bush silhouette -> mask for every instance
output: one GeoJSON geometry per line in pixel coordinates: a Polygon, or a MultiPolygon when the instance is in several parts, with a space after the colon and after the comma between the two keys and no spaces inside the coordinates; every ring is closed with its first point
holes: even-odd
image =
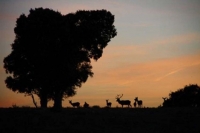
{"type": "Polygon", "coordinates": [[[200,107],[200,87],[196,84],[189,84],[191,85],[187,85],[183,88],[176,90],[178,91],[172,92],[169,94],[169,98],[165,99],[163,103],[163,107],[200,107]]]}

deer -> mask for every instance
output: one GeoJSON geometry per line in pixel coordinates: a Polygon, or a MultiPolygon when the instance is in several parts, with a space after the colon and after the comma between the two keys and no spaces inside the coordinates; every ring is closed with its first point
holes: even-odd
{"type": "Polygon", "coordinates": [[[164,99],[162,106],[166,106],[164,107],[169,106],[170,106],[170,104],[167,97],[162,97],[163,101],[164,99]]]}
{"type": "Polygon", "coordinates": [[[135,101],[133,105],[134,105],[135,109],[137,106],[137,102],[135,101]]]}
{"type": "Polygon", "coordinates": [[[77,102],[72,103],[72,100],[69,100],[69,102],[73,107],[77,107],[77,108],[81,105],[79,104],[81,103],[77,102]]]}
{"type": "Polygon", "coordinates": [[[111,102],[107,102],[110,100],[106,100],[107,107],[111,107],[112,103],[111,102]]]}
{"type": "Polygon", "coordinates": [[[89,105],[86,101],[83,106],[84,108],[88,108],[89,106],[89,105]]]}
{"type": "Polygon", "coordinates": [[[164,102],[169,98],[165,97],[162,97],[162,98],[164,101],[164,102]]]}
{"type": "Polygon", "coordinates": [[[142,100],[138,100],[138,97],[137,97],[134,99],[135,101],[138,105],[138,107],[142,107],[143,101],[142,100]]]}
{"type": "Polygon", "coordinates": [[[123,95],[123,93],[120,97],[120,95],[117,95],[116,99],[118,99],[116,101],[120,104],[122,105],[122,109],[123,107],[123,105],[127,105],[129,108],[129,106],[132,107],[131,105],[131,101],[129,100],[120,100],[120,99],[123,95]]]}

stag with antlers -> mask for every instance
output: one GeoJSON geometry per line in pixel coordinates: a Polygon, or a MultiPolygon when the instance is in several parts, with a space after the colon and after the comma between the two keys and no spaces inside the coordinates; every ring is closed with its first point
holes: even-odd
{"type": "Polygon", "coordinates": [[[135,101],[138,105],[138,107],[142,107],[143,101],[142,100],[138,100],[138,97],[137,97],[134,99],[135,101]]]}
{"type": "Polygon", "coordinates": [[[69,102],[73,107],[77,107],[77,108],[81,105],[79,104],[81,103],[77,102],[72,103],[72,100],[69,100],[69,102]]]}
{"type": "Polygon", "coordinates": [[[107,107],[111,107],[112,103],[111,102],[107,102],[110,100],[106,100],[107,107]]]}
{"type": "Polygon", "coordinates": [[[120,97],[120,95],[117,95],[116,99],[118,99],[116,101],[120,104],[122,105],[122,109],[123,107],[123,105],[127,105],[129,108],[129,106],[132,107],[131,105],[131,101],[129,100],[120,100],[120,99],[123,95],[123,93],[120,97]]]}

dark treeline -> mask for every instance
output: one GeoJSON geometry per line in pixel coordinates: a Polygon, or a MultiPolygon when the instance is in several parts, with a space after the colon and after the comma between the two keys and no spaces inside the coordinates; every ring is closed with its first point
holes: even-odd
{"type": "Polygon", "coordinates": [[[187,85],[183,88],[177,90],[177,91],[169,93],[169,98],[165,97],[163,97],[164,102],[163,103],[163,107],[200,107],[200,87],[196,84],[189,84],[191,85],[187,85]]]}

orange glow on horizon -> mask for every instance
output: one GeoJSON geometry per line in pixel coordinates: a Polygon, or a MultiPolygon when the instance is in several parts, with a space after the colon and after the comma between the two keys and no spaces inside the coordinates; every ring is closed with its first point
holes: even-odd
{"type": "MultiPolygon", "coordinates": [[[[124,65],[120,67],[112,68],[106,67],[105,62],[108,62],[107,58],[103,58],[102,63],[97,62],[93,62],[93,70],[95,74],[93,78],[89,78],[87,82],[80,88],[77,89],[77,94],[73,97],[63,100],[63,107],[69,107],[71,106],[68,101],[70,99],[74,101],[74,102],[79,101],[83,105],[85,101],[91,105],[89,106],[98,105],[104,107],[106,104],[106,99],[108,99],[113,103],[113,107],[119,106],[115,98],[117,94],[124,94],[123,99],[129,99],[133,104],[135,96],[144,101],[144,106],[149,107],[157,107],[163,102],[161,98],[163,97],[167,97],[169,93],[185,86],[189,84],[200,84],[200,81],[197,79],[200,79],[199,73],[200,69],[200,54],[195,54],[197,55],[186,56],[170,59],[166,59],[143,63],[133,64],[124,65]]],[[[1,97],[0,107],[10,107],[14,104],[21,105],[34,106],[31,97],[24,97],[24,95],[15,93],[8,89],[7,90],[4,83],[4,87],[7,95],[1,97]]],[[[52,106],[54,102],[50,102],[48,106],[52,106]]],[[[39,103],[39,98],[35,97],[37,102],[39,103]]]]}

